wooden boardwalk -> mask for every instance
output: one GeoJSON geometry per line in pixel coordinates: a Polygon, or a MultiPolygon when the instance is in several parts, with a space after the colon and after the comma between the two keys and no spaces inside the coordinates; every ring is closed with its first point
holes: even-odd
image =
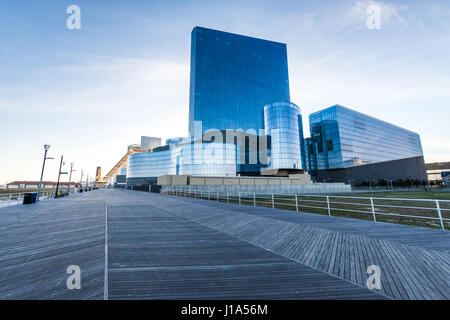
{"type": "Polygon", "coordinates": [[[382,287],[380,293],[396,299],[450,299],[450,233],[432,229],[335,217],[248,206],[231,205],[212,201],[187,198],[183,198],[177,205],[173,203],[173,210],[184,217],[281,255],[295,261],[350,281],[364,287],[367,279],[367,266],[378,265],[382,271],[382,287]],[[204,206],[203,210],[198,207],[199,203],[204,206]],[[195,206],[186,205],[186,200],[195,206]]]}
{"type": "Polygon", "coordinates": [[[232,205],[208,201],[129,191],[99,190],[67,198],[42,201],[36,205],[0,208],[0,299],[286,299],[445,299],[449,299],[449,255],[450,239],[447,233],[428,229],[364,222],[367,226],[355,220],[292,213],[279,210],[232,205]],[[365,288],[366,267],[372,264],[380,265],[382,272],[382,289],[372,291],[365,288]],[[81,269],[82,290],[68,290],[66,284],[68,265],[78,265],[81,269]],[[413,238],[412,244],[407,241],[407,233],[413,238]],[[388,231],[384,237],[382,229],[385,225],[388,231]]]}

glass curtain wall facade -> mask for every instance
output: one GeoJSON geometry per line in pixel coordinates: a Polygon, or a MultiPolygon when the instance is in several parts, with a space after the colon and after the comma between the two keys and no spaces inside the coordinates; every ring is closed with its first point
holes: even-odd
{"type": "Polygon", "coordinates": [[[189,143],[179,145],[172,148],[162,148],[158,151],[143,153],[137,153],[130,155],[128,161],[127,180],[142,178],[154,178],[164,175],[193,175],[222,176],[236,176],[236,146],[231,144],[211,143],[189,143]]]}
{"type": "Polygon", "coordinates": [[[302,158],[303,134],[301,112],[298,106],[290,102],[277,102],[264,106],[265,133],[271,137],[269,157],[269,169],[299,169],[303,167],[302,158]]]}
{"type": "Polygon", "coordinates": [[[341,106],[337,105],[309,115],[311,137],[307,144],[310,170],[317,170],[342,168],[387,161],[423,156],[422,145],[418,134],[369,116],[341,106]]]}
{"type": "Polygon", "coordinates": [[[192,32],[191,49],[190,95],[189,118],[189,136],[194,137],[194,121],[201,121],[203,133],[211,129],[224,130],[232,129],[255,130],[264,129],[263,106],[278,101],[290,101],[287,53],[285,44],[199,27],[195,27],[192,32]]]}

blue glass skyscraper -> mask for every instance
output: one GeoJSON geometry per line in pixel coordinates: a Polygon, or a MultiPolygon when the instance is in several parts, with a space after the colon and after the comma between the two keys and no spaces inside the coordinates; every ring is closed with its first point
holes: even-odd
{"type": "Polygon", "coordinates": [[[226,130],[230,129],[257,130],[264,129],[264,119],[263,110],[264,106],[278,101],[290,101],[287,53],[285,44],[199,27],[195,27],[192,32],[191,47],[190,101],[189,112],[189,136],[194,137],[194,121],[202,121],[202,133],[210,129],[226,130]]]}

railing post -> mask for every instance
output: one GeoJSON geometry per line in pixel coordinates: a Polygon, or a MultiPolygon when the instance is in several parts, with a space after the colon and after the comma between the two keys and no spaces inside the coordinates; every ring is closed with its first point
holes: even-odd
{"type": "Polygon", "coordinates": [[[370,199],[371,203],[371,207],[373,216],[374,222],[378,222],[376,220],[376,216],[374,202],[372,196],[370,199]]]}
{"type": "Polygon", "coordinates": [[[274,195],[272,192],[272,208],[276,208],[274,206],[274,195]]]}
{"type": "Polygon", "coordinates": [[[210,200],[210,197],[211,193],[212,192],[208,191],[208,200],[210,200]]]}
{"type": "Polygon", "coordinates": [[[441,228],[444,232],[445,231],[445,227],[444,226],[442,217],[441,212],[440,206],[439,204],[439,200],[435,200],[437,210],[440,222],[441,228]]]}
{"type": "Polygon", "coordinates": [[[331,216],[331,210],[330,205],[329,196],[327,196],[327,203],[328,211],[328,215],[331,216]]]}
{"type": "Polygon", "coordinates": [[[253,201],[254,199],[253,203],[254,201],[254,205],[256,208],[256,195],[257,194],[253,193],[253,201]]]}
{"type": "Polygon", "coordinates": [[[241,205],[241,194],[239,191],[239,205],[241,205]]]}
{"type": "Polygon", "coordinates": [[[226,196],[226,202],[229,203],[229,194],[227,191],[226,196]]]}
{"type": "Polygon", "coordinates": [[[217,190],[216,195],[216,199],[218,203],[219,201],[219,193],[217,190]]]}
{"type": "Polygon", "coordinates": [[[296,205],[296,212],[298,213],[299,212],[298,201],[298,196],[296,193],[295,197],[296,205]]]}

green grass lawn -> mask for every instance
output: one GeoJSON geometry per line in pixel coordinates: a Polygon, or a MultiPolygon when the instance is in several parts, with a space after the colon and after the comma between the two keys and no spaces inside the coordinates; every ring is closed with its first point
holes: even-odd
{"type": "Polygon", "coordinates": [[[341,196],[367,197],[384,198],[394,198],[417,199],[429,199],[446,200],[450,200],[450,191],[447,192],[443,191],[442,192],[436,191],[417,191],[413,192],[407,191],[401,191],[395,192],[397,191],[385,192],[372,192],[374,193],[368,192],[361,193],[357,193],[335,194],[341,196]]]}
{"type": "MultiPolygon", "coordinates": [[[[330,212],[332,216],[342,217],[373,221],[373,217],[370,197],[379,198],[374,200],[376,216],[377,222],[386,222],[426,227],[433,228],[441,228],[440,221],[426,218],[438,218],[435,201],[419,201],[416,199],[443,200],[450,200],[450,192],[438,192],[434,191],[426,192],[406,192],[374,192],[372,197],[372,192],[338,194],[339,198],[330,197],[330,212]],[[406,199],[404,200],[385,200],[382,198],[387,198],[406,199]]],[[[326,195],[322,196],[298,196],[298,208],[300,212],[328,215],[329,214],[326,195]]],[[[270,195],[267,196],[257,195],[255,199],[249,194],[241,198],[241,205],[254,205],[256,200],[256,206],[267,207],[272,208],[272,200],[270,195]]],[[[295,196],[284,196],[276,195],[274,208],[293,211],[297,210],[296,205],[295,196]]],[[[450,219],[450,202],[441,202],[440,203],[441,211],[442,218],[450,219]]],[[[230,197],[228,203],[239,203],[237,197],[230,197]]],[[[450,221],[444,221],[445,230],[450,230],[450,221]]],[[[219,201],[226,202],[225,195],[219,195],[219,201]]],[[[216,195],[212,192],[210,200],[217,201],[216,195]]]]}

